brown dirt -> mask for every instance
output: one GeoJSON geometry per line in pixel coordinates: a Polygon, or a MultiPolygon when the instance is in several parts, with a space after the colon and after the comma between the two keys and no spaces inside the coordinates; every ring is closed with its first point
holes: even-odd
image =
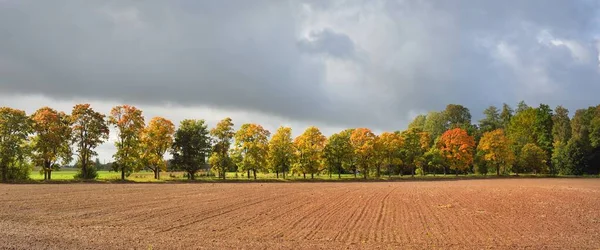
{"type": "Polygon", "coordinates": [[[116,249],[244,248],[249,249],[279,248],[330,249],[350,248],[417,249],[489,249],[524,248],[565,249],[600,249],[600,179],[498,179],[492,180],[432,181],[424,182],[316,183],[128,184],[96,184],[0,185],[0,248],[21,249],[116,249]]]}

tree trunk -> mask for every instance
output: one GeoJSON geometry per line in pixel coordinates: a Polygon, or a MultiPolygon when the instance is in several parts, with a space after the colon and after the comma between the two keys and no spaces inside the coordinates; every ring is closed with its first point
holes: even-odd
{"type": "Polygon", "coordinates": [[[49,170],[48,173],[48,180],[51,180],[51,176],[52,170],[49,170]]]}
{"type": "Polygon", "coordinates": [[[250,179],[250,171],[248,168],[247,173],[247,178],[250,179]]]}
{"type": "Polygon", "coordinates": [[[415,168],[417,168],[413,166],[412,169],[411,173],[411,177],[414,177],[415,173],[415,168]]]}
{"type": "Polygon", "coordinates": [[[364,169],[363,178],[366,180],[367,179],[368,171],[366,168],[364,169]]]}
{"type": "Polygon", "coordinates": [[[444,175],[445,177],[447,173],[446,169],[447,171],[446,166],[443,167],[444,171],[443,173],[444,175]]]}
{"type": "Polygon", "coordinates": [[[253,169],[253,172],[254,180],[258,179],[257,178],[256,169],[253,169]]]}
{"type": "Polygon", "coordinates": [[[380,172],[381,168],[379,164],[377,167],[377,175],[376,173],[378,179],[379,177],[380,179],[380,172]]]}
{"type": "Polygon", "coordinates": [[[276,178],[279,179],[279,172],[277,169],[276,174],[276,178]]]}
{"type": "Polygon", "coordinates": [[[338,167],[338,179],[341,179],[341,164],[339,164],[338,167]]]}
{"type": "Polygon", "coordinates": [[[189,171],[188,174],[188,179],[191,180],[195,180],[195,172],[193,172],[189,171]]]}
{"type": "Polygon", "coordinates": [[[121,180],[125,180],[125,170],[123,167],[121,170],[121,180]]]}
{"type": "Polygon", "coordinates": [[[458,176],[458,169],[455,169],[455,175],[458,176]]]}
{"type": "Polygon", "coordinates": [[[2,166],[2,181],[5,182],[7,181],[7,166],[2,166]]]}
{"type": "Polygon", "coordinates": [[[282,172],[282,178],[285,179],[286,179],[286,175],[285,168],[282,172]]]}
{"type": "Polygon", "coordinates": [[[357,172],[355,168],[354,170],[354,177],[356,180],[357,176],[357,172]]]}
{"type": "Polygon", "coordinates": [[[497,171],[495,172],[497,172],[497,176],[500,176],[500,166],[498,165],[497,167],[497,171]]]}
{"type": "Polygon", "coordinates": [[[47,180],[48,178],[48,173],[45,168],[44,170],[43,168],[44,174],[44,180],[47,180]]]}
{"type": "Polygon", "coordinates": [[[303,178],[306,179],[306,173],[303,173],[303,178]]]}
{"type": "Polygon", "coordinates": [[[311,179],[314,179],[314,173],[311,173],[311,179]]]}

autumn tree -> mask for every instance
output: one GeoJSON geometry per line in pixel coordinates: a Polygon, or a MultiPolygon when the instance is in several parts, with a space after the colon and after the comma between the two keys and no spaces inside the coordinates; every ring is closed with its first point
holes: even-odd
{"type": "Polygon", "coordinates": [[[233,128],[234,125],[231,118],[227,117],[219,122],[216,127],[210,130],[210,134],[213,138],[214,143],[212,153],[210,159],[212,169],[216,171],[222,179],[226,179],[226,174],[228,167],[232,164],[232,160],[229,154],[229,152],[234,135],[235,137],[235,132],[233,128]]]}
{"type": "Polygon", "coordinates": [[[345,130],[338,133],[332,134],[327,141],[327,143],[324,149],[324,157],[327,164],[330,168],[330,178],[333,167],[337,168],[338,175],[338,179],[341,178],[342,169],[346,166],[351,166],[354,152],[350,140],[352,130],[345,130]]]}
{"type": "Polygon", "coordinates": [[[29,170],[22,165],[26,159],[28,153],[28,149],[26,146],[26,142],[30,133],[32,132],[32,124],[30,118],[26,115],[25,111],[4,107],[0,107],[0,172],[2,179],[4,182],[10,179],[23,179],[28,178],[29,170]]]}
{"type": "Polygon", "coordinates": [[[296,158],[301,171],[305,178],[305,174],[307,173],[311,174],[311,178],[314,178],[314,174],[320,172],[322,164],[323,158],[323,151],[327,142],[327,138],[323,135],[317,127],[312,126],[307,128],[303,133],[294,139],[294,145],[296,149],[296,158]]]}
{"type": "Polygon", "coordinates": [[[173,138],[175,131],[175,126],[170,120],[160,117],[154,117],[143,131],[141,140],[142,146],[142,157],[147,168],[153,171],[155,179],[160,179],[160,171],[166,171],[166,162],[164,159],[164,155],[173,143],[173,138]]]}
{"type": "Polygon", "coordinates": [[[109,120],[109,124],[115,126],[118,131],[117,140],[115,144],[117,151],[114,155],[115,161],[114,167],[115,171],[121,171],[121,179],[124,180],[126,176],[142,167],[141,163],[142,158],[141,147],[141,139],[145,124],[144,123],[144,118],[142,115],[142,111],[133,106],[127,105],[113,107],[109,120]]]}
{"type": "Polygon", "coordinates": [[[76,104],[73,109],[71,114],[72,128],[72,140],[76,147],[78,158],[77,164],[80,169],[79,178],[88,179],[92,179],[97,177],[92,157],[97,156],[95,149],[98,146],[108,139],[109,133],[109,129],[104,115],[93,110],[89,104],[76,104]]]}
{"type": "Polygon", "coordinates": [[[423,146],[422,131],[415,129],[409,129],[402,132],[401,137],[403,142],[401,151],[403,160],[403,164],[408,166],[411,170],[411,176],[415,177],[414,176],[417,167],[423,159],[423,156],[425,151],[423,146]]]}
{"type": "Polygon", "coordinates": [[[171,148],[171,152],[173,157],[172,161],[176,168],[187,172],[188,179],[193,180],[195,179],[195,174],[201,169],[206,166],[206,162],[211,150],[211,140],[207,126],[204,120],[198,120],[186,119],[181,121],[179,127],[175,132],[173,144],[171,148]]]}
{"type": "MultiPolygon", "coordinates": [[[[524,169],[521,170],[532,171],[536,174],[542,172],[547,169],[546,160],[546,154],[542,148],[533,143],[527,143],[522,149],[519,159],[519,166],[524,169]]],[[[518,175],[519,171],[513,171],[518,175]]]]}
{"type": "Polygon", "coordinates": [[[483,159],[489,166],[493,166],[496,170],[496,174],[499,176],[501,172],[504,172],[511,167],[514,161],[514,155],[510,147],[510,142],[504,133],[504,129],[497,129],[492,131],[484,133],[481,139],[477,148],[483,159]]]}
{"type": "Polygon", "coordinates": [[[473,137],[468,135],[464,129],[459,128],[455,128],[447,131],[441,136],[437,146],[446,159],[446,161],[449,165],[451,169],[455,170],[456,175],[458,175],[458,171],[466,171],[473,162],[473,151],[475,146],[475,142],[473,137]]]}
{"type": "MultiPolygon", "coordinates": [[[[403,139],[399,133],[383,132],[379,137],[378,142],[380,146],[380,151],[383,157],[383,161],[387,169],[388,175],[390,178],[393,171],[393,166],[402,164],[401,153],[403,145],[403,139]]],[[[377,171],[378,178],[380,174],[379,165],[377,171]]]]}
{"type": "Polygon", "coordinates": [[[366,179],[368,177],[368,173],[370,169],[369,165],[372,161],[372,158],[375,157],[376,151],[375,152],[376,142],[376,136],[370,129],[366,128],[357,128],[352,132],[350,140],[356,159],[357,164],[361,169],[363,173],[363,177],[366,179]]]}
{"type": "Polygon", "coordinates": [[[276,174],[277,178],[279,178],[279,173],[281,172],[284,179],[286,173],[290,168],[292,164],[294,156],[294,146],[292,138],[292,131],[290,127],[279,127],[269,142],[268,161],[270,167],[276,174]]]}
{"type": "Polygon", "coordinates": [[[268,139],[271,133],[260,125],[254,124],[243,124],[235,135],[235,149],[239,157],[240,162],[238,162],[242,171],[247,171],[248,177],[250,179],[250,172],[253,172],[254,179],[256,179],[256,173],[267,165],[267,159],[269,142],[268,139]]]}
{"type": "Polygon", "coordinates": [[[72,159],[72,151],[70,146],[72,133],[70,123],[70,119],[64,112],[60,112],[48,107],[44,107],[37,110],[32,116],[32,125],[35,135],[32,142],[32,156],[34,163],[40,166],[44,174],[44,180],[50,180],[52,171],[59,168],[59,163],[68,164],[72,159]]]}

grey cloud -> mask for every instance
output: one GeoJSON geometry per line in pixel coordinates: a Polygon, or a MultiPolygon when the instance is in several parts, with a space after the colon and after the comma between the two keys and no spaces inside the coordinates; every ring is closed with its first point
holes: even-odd
{"type": "Polygon", "coordinates": [[[553,0],[509,1],[475,0],[441,1],[268,1],[199,1],[185,0],[163,1],[121,1],[105,2],[65,0],[45,1],[0,1],[0,91],[5,94],[42,94],[55,99],[85,98],[159,105],[167,103],[189,106],[205,106],[262,113],[308,123],[315,122],[343,126],[369,126],[375,129],[396,130],[406,124],[408,115],[414,112],[441,109],[448,103],[461,103],[471,108],[475,118],[489,104],[515,103],[522,99],[533,105],[542,102],[552,105],[563,104],[572,109],[594,104],[599,88],[598,47],[593,44],[598,35],[598,2],[589,0],[571,1],[553,0]],[[539,37],[544,31],[556,40],[575,42],[582,48],[578,53],[590,56],[589,62],[576,61],[569,47],[539,42],[539,37]]]}
{"type": "Polygon", "coordinates": [[[312,31],[310,34],[309,39],[303,39],[298,42],[298,45],[301,50],[310,53],[323,54],[331,56],[336,58],[347,59],[351,59],[355,54],[355,50],[353,41],[346,35],[344,34],[337,33],[330,29],[325,29],[318,31],[312,31]]]}

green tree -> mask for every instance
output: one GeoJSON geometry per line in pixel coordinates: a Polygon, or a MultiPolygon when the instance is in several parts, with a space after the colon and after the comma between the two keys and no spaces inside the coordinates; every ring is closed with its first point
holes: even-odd
{"type": "Polygon", "coordinates": [[[422,146],[421,135],[422,131],[415,129],[409,129],[402,132],[401,136],[403,143],[401,152],[402,154],[402,160],[403,164],[409,166],[411,170],[411,174],[414,178],[415,171],[420,159],[424,153],[424,149],[422,146]]]}
{"type": "Polygon", "coordinates": [[[52,171],[59,168],[59,162],[65,165],[72,161],[71,138],[72,135],[70,118],[64,113],[60,112],[48,107],[44,107],[39,109],[32,115],[31,119],[33,122],[33,131],[35,134],[32,145],[32,154],[34,163],[41,166],[45,180],[50,180],[52,171]]]}
{"type": "Polygon", "coordinates": [[[413,120],[408,126],[409,129],[416,129],[423,130],[424,128],[425,123],[427,119],[427,116],[425,115],[417,115],[413,120]]]}
{"type": "Polygon", "coordinates": [[[533,131],[535,134],[536,139],[536,143],[545,153],[546,157],[545,162],[549,163],[551,158],[553,147],[553,136],[552,132],[553,128],[553,116],[552,111],[548,105],[544,104],[540,104],[540,106],[536,109],[536,113],[534,123],[533,131]]]}
{"type": "Polygon", "coordinates": [[[571,137],[571,124],[569,116],[569,110],[559,105],[555,108],[555,113],[552,118],[553,122],[552,132],[552,136],[555,142],[560,142],[566,144],[571,137]]]}
{"type": "Polygon", "coordinates": [[[520,101],[517,105],[516,113],[518,113],[522,112],[531,108],[531,107],[526,104],[525,101],[520,101]]]}
{"type": "Polygon", "coordinates": [[[469,109],[461,105],[453,104],[448,104],[444,112],[446,119],[447,128],[450,129],[457,128],[461,128],[466,130],[471,124],[471,115],[469,109]]]}
{"type": "Polygon", "coordinates": [[[24,172],[27,174],[29,169],[25,164],[28,150],[26,143],[29,135],[32,131],[32,123],[30,119],[26,114],[25,111],[4,107],[0,107],[0,173],[4,182],[10,179],[14,179],[27,178],[27,175],[17,173],[24,172]]]}
{"type": "Polygon", "coordinates": [[[447,129],[446,124],[446,117],[444,112],[438,112],[432,111],[427,114],[426,119],[423,130],[429,134],[432,141],[431,142],[442,135],[447,129]]]}
{"type": "Polygon", "coordinates": [[[227,117],[218,123],[215,128],[211,129],[210,134],[213,138],[214,142],[213,148],[210,160],[211,162],[211,166],[219,175],[222,179],[226,179],[226,174],[228,166],[230,166],[232,162],[229,152],[231,145],[233,139],[235,135],[235,132],[233,128],[234,125],[231,118],[227,117]]]}
{"type": "Polygon", "coordinates": [[[115,144],[117,151],[114,155],[115,161],[115,171],[121,171],[121,179],[125,181],[125,177],[142,167],[142,154],[141,150],[142,146],[142,134],[144,130],[145,123],[142,115],[142,111],[133,106],[124,105],[114,107],[109,118],[109,123],[115,126],[118,131],[117,140],[115,144]]]}
{"type": "Polygon", "coordinates": [[[72,135],[73,143],[75,144],[78,158],[77,166],[81,169],[77,177],[85,179],[93,179],[98,177],[93,164],[92,157],[97,156],[95,149],[98,146],[108,139],[109,133],[109,129],[104,115],[93,110],[89,104],[76,104],[73,109],[71,116],[73,137],[72,135]]]}
{"type": "Polygon", "coordinates": [[[481,132],[483,133],[495,130],[503,127],[502,125],[502,121],[501,116],[497,107],[493,106],[491,106],[486,109],[483,112],[485,116],[485,118],[479,121],[479,127],[481,132]]]}
{"type": "Polygon", "coordinates": [[[330,178],[333,167],[337,168],[338,176],[339,180],[341,178],[341,174],[345,166],[351,166],[354,151],[351,144],[350,139],[352,132],[351,130],[344,130],[339,133],[335,133],[329,137],[323,151],[325,160],[327,164],[330,168],[330,178]]]}
{"type": "MultiPolygon", "coordinates": [[[[546,152],[541,148],[533,143],[527,143],[522,149],[519,160],[521,168],[528,170],[532,170],[536,174],[543,172],[547,169],[546,160],[546,152]]],[[[520,171],[513,171],[518,175],[520,171]]]]}
{"type": "Polygon", "coordinates": [[[276,174],[277,178],[279,178],[279,173],[281,172],[284,179],[287,171],[288,172],[291,166],[294,159],[294,146],[292,138],[292,131],[290,127],[279,127],[269,142],[268,161],[270,167],[276,174]]]}
{"type": "Polygon", "coordinates": [[[207,157],[210,155],[211,147],[211,139],[209,136],[209,132],[204,120],[196,120],[186,119],[181,121],[179,127],[175,132],[174,141],[171,150],[173,157],[172,161],[176,168],[186,171],[190,180],[195,180],[195,174],[201,169],[206,166],[207,157]]]}
{"type": "Polygon", "coordinates": [[[537,143],[536,137],[532,130],[534,126],[537,113],[535,109],[529,107],[525,108],[521,107],[515,114],[512,118],[508,127],[507,131],[507,135],[511,142],[511,147],[517,159],[519,155],[523,146],[529,143],[537,143]]]}
{"type": "MultiPolygon", "coordinates": [[[[435,147],[430,147],[428,151],[424,154],[424,157],[427,163],[430,167],[431,168],[430,170],[433,174],[435,176],[437,170],[441,168],[443,168],[444,172],[444,176],[446,173],[445,164],[445,158],[437,147],[433,146],[435,147]]],[[[435,145],[437,144],[437,140],[434,144],[435,145]]]]}
{"type": "Polygon", "coordinates": [[[507,129],[510,123],[510,121],[512,118],[514,112],[513,110],[508,104],[504,103],[503,106],[501,114],[500,112],[500,116],[502,127],[502,128],[507,129]]]}

